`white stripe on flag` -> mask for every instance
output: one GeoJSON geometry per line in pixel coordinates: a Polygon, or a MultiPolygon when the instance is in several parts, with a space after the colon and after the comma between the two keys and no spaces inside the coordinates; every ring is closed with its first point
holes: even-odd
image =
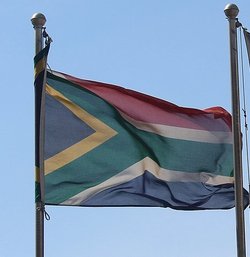
{"type": "Polygon", "coordinates": [[[127,182],[132,180],[137,177],[141,176],[146,171],[150,172],[157,178],[167,182],[201,182],[205,184],[214,185],[218,185],[230,183],[234,183],[234,178],[232,177],[221,176],[203,172],[199,173],[184,172],[176,171],[169,170],[161,168],[157,163],[150,158],[147,157],[129,167],[118,174],[103,182],[95,186],[85,190],[72,197],[65,201],[60,204],[65,205],[80,205],[84,201],[96,194],[113,187],[127,182]]]}
{"type": "Polygon", "coordinates": [[[137,128],[145,131],[154,133],[162,136],[176,139],[194,141],[208,143],[216,143],[220,144],[223,143],[232,144],[232,134],[233,133],[229,132],[209,131],[177,127],[159,124],[146,123],[144,122],[138,121],[121,112],[120,111],[121,116],[126,120],[137,128]]]}

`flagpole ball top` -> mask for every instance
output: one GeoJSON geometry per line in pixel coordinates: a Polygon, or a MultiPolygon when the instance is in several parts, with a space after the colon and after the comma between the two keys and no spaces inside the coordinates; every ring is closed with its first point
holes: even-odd
{"type": "Polygon", "coordinates": [[[239,12],[239,10],[237,6],[238,5],[232,4],[227,4],[224,9],[224,12],[227,17],[231,19],[232,19],[236,18],[239,12]]]}
{"type": "Polygon", "coordinates": [[[46,17],[41,13],[36,13],[31,17],[31,21],[35,29],[35,27],[43,27],[45,25],[46,21],[46,17]]]}

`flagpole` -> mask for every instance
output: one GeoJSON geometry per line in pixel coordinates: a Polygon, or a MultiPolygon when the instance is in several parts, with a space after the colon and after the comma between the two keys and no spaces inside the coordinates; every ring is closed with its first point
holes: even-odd
{"type": "Polygon", "coordinates": [[[239,12],[238,7],[234,4],[227,4],[224,10],[229,22],[230,53],[231,77],[232,113],[232,120],[233,142],[234,167],[235,187],[235,202],[236,224],[237,248],[237,257],[246,257],[245,234],[244,210],[243,195],[243,187],[242,164],[242,158],[241,154],[242,148],[241,136],[240,115],[239,88],[238,64],[237,41],[237,16],[239,12]]]}
{"type": "MultiPolygon", "coordinates": [[[[44,257],[44,206],[41,200],[36,202],[35,210],[36,216],[36,233],[36,257],[44,257]]],[[[44,24],[45,26],[46,19],[44,15],[40,13],[36,13],[32,16],[31,21],[32,22],[35,32],[35,54],[38,54],[43,48],[43,37],[42,32],[44,24]]]]}

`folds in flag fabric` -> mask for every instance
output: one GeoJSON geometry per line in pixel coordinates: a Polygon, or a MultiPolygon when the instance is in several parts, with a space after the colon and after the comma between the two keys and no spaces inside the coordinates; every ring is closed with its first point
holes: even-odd
{"type": "MultiPolygon", "coordinates": [[[[180,107],[171,103],[137,92],[113,85],[92,81],[79,79],[59,72],[52,71],[47,73],[44,102],[42,101],[44,112],[44,152],[40,153],[44,176],[44,202],[48,205],[89,206],[134,206],[167,207],[183,210],[226,209],[234,207],[234,188],[232,146],[231,117],[223,108],[218,107],[202,110],[180,107]]],[[[38,87],[39,92],[44,91],[38,87]]]]}
{"type": "Polygon", "coordinates": [[[249,64],[250,62],[250,33],[244,28],[243,27],[243,31],[246,45],[248,56],[249,64]]]}
{"type": "Polygon", "coordinates": [[[34,57],[34,72],[35,102],[35,169],[35,186],[36,190],[35,195],[35,201],[38,202],[44,201],[43,197],[44,195],[43,188],[44,190],[43,180],[44,176],[43,175],[44,171],[43,164],[43,151],[44,151],[43,147],[44,143],[43,144],[44,138],[43,136],[44,132],[44,108],[45,104],[44,103],[45,93],[46,73],[47,57],[49,49],[49,45],[34,57]]]}

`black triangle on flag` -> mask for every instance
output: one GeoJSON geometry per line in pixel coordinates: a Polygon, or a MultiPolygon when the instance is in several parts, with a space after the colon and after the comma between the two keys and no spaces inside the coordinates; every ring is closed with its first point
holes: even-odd
{"type": "Polygon", "coordinates": [[[96,132],[94,130],[80,119],[65,106],[58,101],[50,95],[46,94],[46,104],[45,127],[45,147],[44,156],[45,160],[64,150],[87,137],[96,132]]]}

